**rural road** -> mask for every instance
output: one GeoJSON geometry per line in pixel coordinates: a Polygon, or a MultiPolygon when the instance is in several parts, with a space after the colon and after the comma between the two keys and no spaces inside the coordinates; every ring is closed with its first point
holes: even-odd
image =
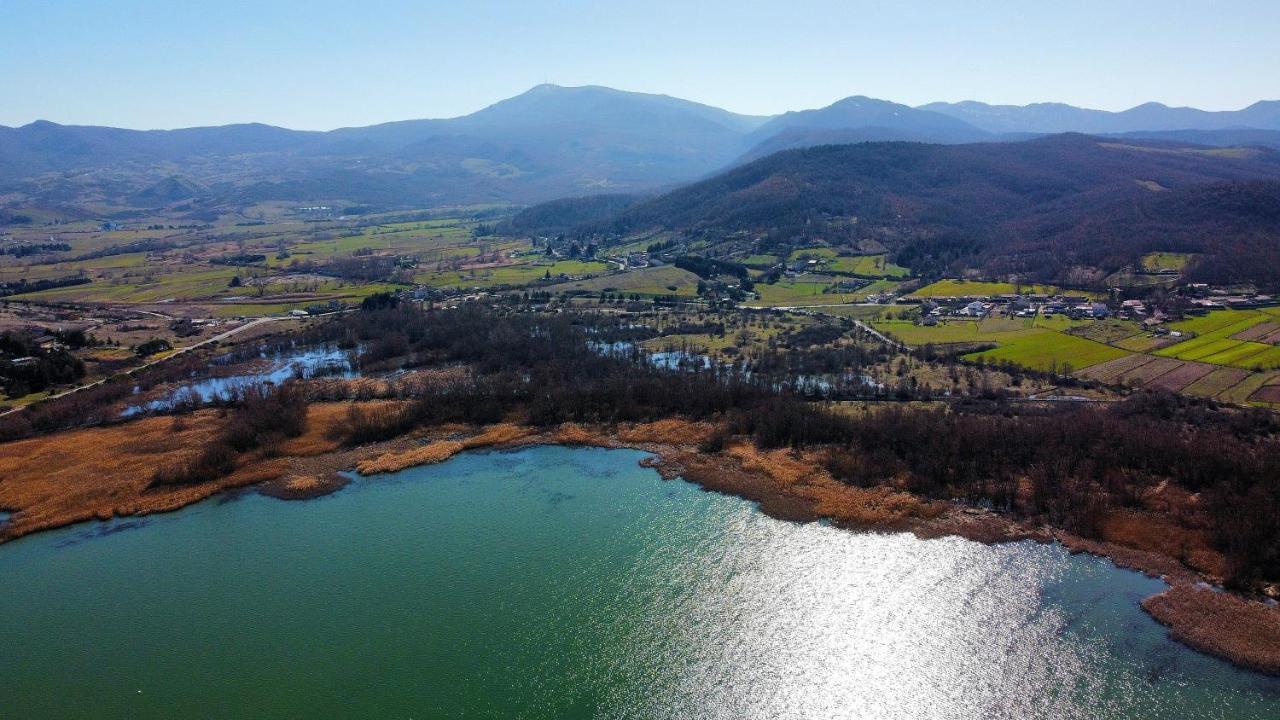
{"type": "Polygon", "coordinates": [[[807,315],[846,319],[851,319],[855,326],[889,347],[905,352],[909,352],[913,349],[904,343],[897,341],[882,333],[863,321],[822,312],[823,308],[864,306],[875,307],[884,307],[884,305],[873,303],[841,303],[839,304],[811,305],[781,306],[762,306],[744,305],[741,309],[753,311],[781,311],[807,315]]]}
{"type": "MultiPolygon", "coordinates": [[[[157,365],[201,347],[224,340],[251,328],[270,322],[294,319],[289,317],[259,317],[237,327],[188,346],[180,348],[165,357],[150,361],[128,371],[133,372],[157,365]]],[[[14,413],[44,402],[62,398],[103,384],[115,376],[110,376],[94,382],[72,388],[27,405],[13,408],[0,413],[0,417],[14,413]]]]}
{"type": "Polygon", "coordinates": [[[772,309],[794,312],[803,314],[846,319],[851,319],[854,325],[879,341],[892,348],[905,352],[910,352],[912,347],[893,339],[877,330],[868,324],[860,320],[833,315],[829,313],[820,312],[822,308],[845,306],[860,306],[864,305],[877,306],[877,304],[852,303],[844,305],[825,305],[803,306],[777,307],[772,309]]]}

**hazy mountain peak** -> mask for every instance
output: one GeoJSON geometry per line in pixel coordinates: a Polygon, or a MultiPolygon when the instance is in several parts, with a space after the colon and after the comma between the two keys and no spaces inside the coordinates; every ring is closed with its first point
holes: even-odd
{"type": "MultiPolygon", "coordinates": [[[[838,139],[863,137],[881,140],[909,140],[935,142],[964,142],[985,139],[986,133],[957,118],[885,100],[856,95],[841,99],[823,108],[789,112],[770,120],[748,136],[749,145],[779,149],[829,143],[838,139]],[[783,141],[769,143],[775,137],[783,141]]],[[[748,152],[749,157],[758,156],[759,151],[748,152]]]]}
{"type": "Polygon", "coordinates": [[[1196,130],[1200,131],[1253,128],[1267,130],[1280,130],[1280,103],[1261,101],[1241,110],[1214,112],[1187,107],[1175,107],[1152,101],[1118,112],[1082,108],[1060,103],[1034,103],[1022,106],[1012,105],[993,105],[972,101],[954,103],[931,103],[917,108],[944,114],[970,123],[986,131],[1001,133],[1055,133],[1071,131],[1103,134],[1148,131],[1196,130]]]}

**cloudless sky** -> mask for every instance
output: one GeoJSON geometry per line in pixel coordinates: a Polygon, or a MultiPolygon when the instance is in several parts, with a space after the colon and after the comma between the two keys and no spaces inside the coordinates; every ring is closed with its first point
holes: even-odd
{"type": "Polygon", "coordinates": [[[598,0],[437,0],[351,1],[0,0],[0,125],[18,125],[42,118],[64,123],[163,128],[256,121],[303,129],[325,129],[395,120],[463,115],[547,81],[564,85],[592,84],[677,96],[744,113],[765,114],[822,106],[857,93],[909,104],[974,99],[997,104],[1054,101],[1117,111],[1149,100],[1208,109],[1238,109],[1261,99],[1280,99],[1280,0],[992,0],[867,2],[852,0],[598,0]]]}

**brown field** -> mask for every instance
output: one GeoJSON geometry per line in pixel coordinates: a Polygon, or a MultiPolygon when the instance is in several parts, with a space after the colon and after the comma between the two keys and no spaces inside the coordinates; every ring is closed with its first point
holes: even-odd
{"type": "Polygon", "coordinates": [[[1280,323],[1270,322],[1264,322],[1248,328],[1231,336],[1234,339],[1245,341],[1250,341],[1269,342],[1263,338],[1280,332],[1280,323]]]}
{"type": "Polygon", "coordinates": [[[1176,392],[1179,391],[1213,371],[1216,367],[1212,365],[1190,362],[1182,362],[1180,367],[1175,368],[1151,381],[1146,385],[1176,392]]]}
{"type": "Polygon", "coordinates": [[[1182,365],[1182,361],[1171,358],[1154,357],[1151,362],[1142,365],[1130,372],[1124,374],[1117,380],[1126,384],[1134,384],[1143,385],[1169,372],[1178,368],[1182,365]]]}
{"type": "Polygon", "coordinates": [[[1224,391],[1219,395],[1218,399],[1228,402],[1240,404],[1246,403],[1254,392],[1265,385],[1276,383],[1280,383],[1280,371],[1260,372],[1252,373],[1235,386],[1224,391]]]}
{"type": "Polygon", "coordinates": [[[1178,339],[1165,336],[1157,336],[1144,333],[1115,341],[1111,344],[1117,347],[1134,352],[1151,352],[1178,342],[1178,339]]]}
{"type": "Polygon", "coordinates": [[[1250,396],[1251,401],[1257,402],[1280,403],[1280,385],[1273,384],[1264,386],[1259,389],[1250,396]]]}
{"type": "Polygon", "coordinates": [[[1221,393],[1235,386],[1247,378],[1250,373],[1246,370],[1235,368],[1218,368],[1183,388],[1182,393],[1203,397],[1215,397],[1221,393]]]}
{"type": "Polygon", "coordinates": [[[1118,379],[1135,372],[1141,367],[1155,360],[1152,356],[1133,354],[1095,365],[1079,372],[1078,375],[1103,382],[1119,382],[1118,379]]]}

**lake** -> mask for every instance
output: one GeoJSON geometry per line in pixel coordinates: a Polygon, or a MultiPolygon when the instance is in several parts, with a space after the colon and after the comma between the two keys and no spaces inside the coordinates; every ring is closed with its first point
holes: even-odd
{"type": "Polygon", "coordinates": [[[922,541],[905,534],[864,534],[769,519],[744,500],[710,493],[638,466],[643,452],[541,446],[512,453],[466,453],[446,463],[356,481],[337,494],[311,501],[284,502],[249,493],[211,500],[172,514],[81,525],[0,545],[0,718],[357,718],[514,717],[537,718],[1280,718],[1280,681],[1242,670],[1174,643],[1136,604],[1163,584],[1097,559],[1030,542],[992,546],[956,539],[922,541]]]}

